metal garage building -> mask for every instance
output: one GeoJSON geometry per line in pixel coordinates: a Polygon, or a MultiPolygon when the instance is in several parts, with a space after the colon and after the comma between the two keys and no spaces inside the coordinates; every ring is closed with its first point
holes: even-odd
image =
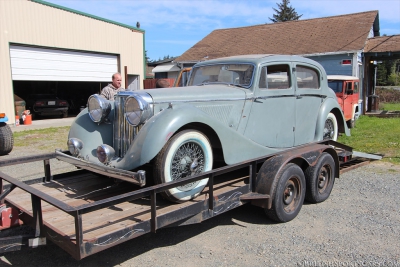
{"type": "Polygon", "coordinates": [[[39,0],[24,0],[22,1],[0,1],[0,112],[6,112],[11,119],[15,113],[14,106],[14,93],[24,99],[34,93],[52,93],[74,101],[77,106],[84,104],[90,94],[97,93],[110,81],[113,73],[118,72],[122,74],[122,87],[133,89],[140,89],[145,73],[144,54],[144,31],[138,28],[101,18],[39,0]]]}

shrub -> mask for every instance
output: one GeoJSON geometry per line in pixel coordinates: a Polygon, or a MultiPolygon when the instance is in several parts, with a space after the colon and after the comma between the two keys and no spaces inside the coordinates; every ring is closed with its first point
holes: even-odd
{"type": "Polygon", "coordinates": [[[379,97],[379,101],[382,103],[400,103],[400,90],[391,89],[387,88],[376,88],[376,95],[380,96],[379,97]]]}

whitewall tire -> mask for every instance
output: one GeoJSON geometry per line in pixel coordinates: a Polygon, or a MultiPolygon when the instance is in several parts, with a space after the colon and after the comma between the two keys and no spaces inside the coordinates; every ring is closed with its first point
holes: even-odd
{"type": "MultiPolygon", "coordinates": [[[[157,184],[165,183],[183,178],[192,176],[202,172],[208,171],[212,169],[213,161],[213,155],[211,146],[207,137],[199,131],[191,130],[185,130],[173,136],[155,158],[154,175],[154,179],[157,184]]],[[[167,190],[162,193],[163,197],[174,202],[183,202],[192,199],[200,194],[208,182],[208,178],[185,185],[167,190]]]]}
{"type": "Polygon", "coordinates": [[[337,120],[334,114],[333,113],[329,113],[326,119],[324,124],[323,135],[323,140],[331,140],[336,141],[338,136],[338,127],[337,120]]]}

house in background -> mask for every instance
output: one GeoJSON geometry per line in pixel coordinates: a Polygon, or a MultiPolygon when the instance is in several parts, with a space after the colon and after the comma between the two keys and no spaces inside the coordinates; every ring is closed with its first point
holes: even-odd
{"type": "MultiPolygon", "coordinates": [[[[366,12],[320,18],[259,25],[245,27],[214,30],[175,60],[177,66],[184,67],[193,65],[197,62],[211,59],[236,55],[255,54],[284,54],[305,56],[318,62],[325,68],[328,75],[347,75],[359,77],[362,87],[363,82],[369,83],[368,79],[364,79],[365,70],[363,66],[367,65],[363,53],[369,39],[380,35],[378,10],[366,12]]],[[[361,99],[365,99],[371,90],[364,90],[361,94],[361,99]]]]}
{"type": "Polygon", "coordinates": [[[144,89],[148,89],[155,88],[156,81],[159,79],[164,79],[168,80],[170,85],[172,86],[173,85],[175,80],[179,74],[181,68],[175,64],[174,59],[175,61],[176,57],[172,57],[172,58],[149,62],[147,64],[148,75],[146,80],[144,80],[144,89]]]}

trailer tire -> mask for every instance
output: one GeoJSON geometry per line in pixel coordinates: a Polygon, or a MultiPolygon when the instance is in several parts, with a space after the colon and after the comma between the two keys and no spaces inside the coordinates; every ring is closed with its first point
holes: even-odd
{"type": "Polygon", "coordinates": [[[323,140],[330,140],[336,141],[338,136],[338,127],[337,120],[334,114],[333,113],[329,113],[327,116],[327,117],[324,124],[323,135],[323,140]]]}
{"type": "Polygon", "coordinates": [[[266,215],[271,219],[277,222],[287,222],[293,220],[297,216],[300,211],[304,201],[306,188],[305,176],[301,168],[293,163],[288,163],[281,171],[277,186],[275,188],[273,194],[274,197],[272,201],[272,205],[271,209],[265,209],[266,215]]]}
{"type": "Polygon", "coordinates": [[[11,128],[5,123],[1,122],[0,125],[0,155],[6,155],[10,153],[12,151],[14,142],[13,134],[11,128]]]}
{"type": "MultiPolygon", "coordinates": [[[[185,130],[173,136],[166,144],[155,158],[154,177],[156,184],[160,184],[195,175],[199,173],[211,170],[213,163],[213,155],[211,146],[207,137],[199,131],[189,130],[185,130]]],[[[180,203],[192,199],[200,194],[208,182],[208,178],[199,181],[174,188],[169,189],[161,193],[164,198],[173,202],[180,203]]]]}
{"type": "Polygon", "coordinates": [[[306,195],[305,199],[309,202],[314,203],[320,203],[328,199],[333,188],[335,177],[334,172],[335,168],[335,164],[334,160],[330,154],[324,152],[320,157],[315,165],[307,168],[305,173],[306,175],[306,187],[307,185],[306,195]]]}

